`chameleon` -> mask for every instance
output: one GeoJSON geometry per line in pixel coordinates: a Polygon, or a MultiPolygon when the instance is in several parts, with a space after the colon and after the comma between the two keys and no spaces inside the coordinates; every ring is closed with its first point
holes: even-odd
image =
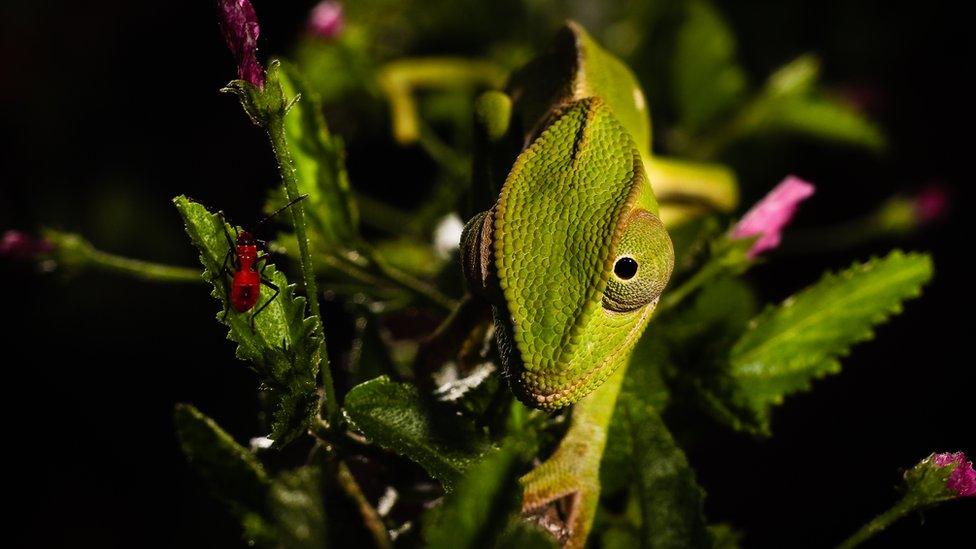
{"type": "Polygon", "coordinates": [[[564,546],[583,547],[595,514],[600,493],[599,469],[611,417],[633,347],[649,323],[674,266],[674,253],[649,177],[651,127],[644,93],[628,66],[600,47],[580,25],[570,21],[560,30],[550,50],[513,74],[505,91],[487,92],[476,101],[476,117],[485,151],[475,162],[476,186],[499,191],[492,207],[473,216],[463,230],[461,248],[463,270],[472,297],[490,306],[501,367],[514,394],[527,406],[551,412],[573,405],[569,429],[552,455],[522,478],[524,514],[533,514],[557,504],[565,507],[564,546]],[[504,164],[517,154],[505,176],[504,164]]]}

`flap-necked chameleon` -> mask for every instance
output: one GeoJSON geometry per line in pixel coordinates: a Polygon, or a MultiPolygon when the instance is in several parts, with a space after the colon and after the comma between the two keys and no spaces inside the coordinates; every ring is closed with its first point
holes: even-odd
{"type": "Polygon", "coordinates": [[[599,495],[599,465],[613,408],[632,348],[647,325],[672,272],[674,256],[645,167],[650,144],[650,126],[644,94],[629,68],[594,42],[578,24],[568,23],[559,33],[551,50],[514,74],[504,95],[494,91],[479,100],[476,112],[489,137],[482,141],[504,152],[512,139],[518,139],[520,151],[507,173],[493,206],[469,220],[462,237],[463,265],[471,292],[491,304],[498,350],[506,378],[517,397],[528,406],[550,411],[574,404],[571,427],[552,456],[523,478],[525,512],[533,512],[561,499],[568,503],[564,540],[567,546],[582,546],[590,527],[599,495]]]}

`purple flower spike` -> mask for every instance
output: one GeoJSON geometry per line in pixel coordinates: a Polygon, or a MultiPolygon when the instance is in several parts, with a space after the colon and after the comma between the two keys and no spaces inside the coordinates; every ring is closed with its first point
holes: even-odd
{"type": "Polygon", "coordinates": [[[953,453],[942,453],[933,455],[932,459],[935,465],[939,467],[944,467],[955,465],[954,469],[950,474],[946,482],[946,488],[960,497],[969,497],[976,496],[976,470],[974,470],[972,461],[967,460],[964,452],[957,452],[953,453]]]}
{"type": "Polygon", "coordinates": [[[792,175],[787,177],[747,212],[733,229],[730,236],[734,239],[740,239],[759,236],[747,255],[751,259],[766,251],[777,247],[781,240],[781,231],[788,225],[795,213],[799,203],[811,196],[816,190],[812,184],[792,175]]]}
{"type": "Polygon", "coordinates": [[[2,239],[0,239],[0,256],[23,260],[27,260],[32,259],[41,254],[50,252],[53,248],[50,242],[46,240],[34,237],[24,232],[13,230],[8,230],[3,235],[2,239]]]}
{"type": "Polygon", "coordinates": [[[318,3],[310,12],[307,25],[308,31],[314,36],[326,39],[333,39],[339,36],[344,26],[344,20],[342,7],[340,3],[332,0],[325,0],[318,3]]]}
{"type": "Polygon", "coordinates": [[[260,33],[260,29],[254,9],[249,0],[218,0],[218,7],[220,27],[228,47],[237,61],[239,78],[248,82],[256,87],[263,88],[265,81],[265,74],[263,66],[258,62],[256,55],[258,38],[260,33]]]}

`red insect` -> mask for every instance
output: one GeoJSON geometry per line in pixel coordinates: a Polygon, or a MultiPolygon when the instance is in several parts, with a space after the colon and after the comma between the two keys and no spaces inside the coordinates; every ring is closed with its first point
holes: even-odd
{"type": "MultiPolygon", "coordinates": [[[[280,294],[280,288],[263,275],[271,254],[267,249],[267,242],[255,238],[256,230],[280,213],[308,196],[302,195],[283,206],[257,223],[252,231],[243,230],[238,233],[235,227],[236,237],[231,237],[222,212],[217,212],[220,217],[229,248],[220,271],[215,278],[223,278],[226,282],[227,299],[233,309],[239,313],[244,313],[254,308],[260,297],[260,289],[263,284],[274,292],[267,301],[250,315],[250,324],[253,329],[255,318],[280,294]]],[[[229,314],[230,308],[226,308],[223,319],[229,314]]]]}

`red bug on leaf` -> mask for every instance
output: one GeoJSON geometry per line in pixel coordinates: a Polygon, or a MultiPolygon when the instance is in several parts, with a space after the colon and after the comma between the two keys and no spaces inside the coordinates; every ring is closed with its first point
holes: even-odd
{"type": "Polygon", "coordinates": [[[222,212],[218,212],[229,248],[219,272],[215,275],[214,280],[218,278],[225,280],[226,297],[230,305],[224,312],[222,320],[226,320],[231,308],[240,314],[252,310],[259,301],[261,285],[265,286],[274,292],[269,299],[250,315],[250,323],[253,330],[255,318],[276,299],[281,289],[263,274],[270,257],[266,242],[255,237],[257,230],[280,213],[308,196],[302,195],[286,204],[257,223],[251,231],[242,230],[238,232],[236,228],[234,238],[230,234],[222,212]]]}

